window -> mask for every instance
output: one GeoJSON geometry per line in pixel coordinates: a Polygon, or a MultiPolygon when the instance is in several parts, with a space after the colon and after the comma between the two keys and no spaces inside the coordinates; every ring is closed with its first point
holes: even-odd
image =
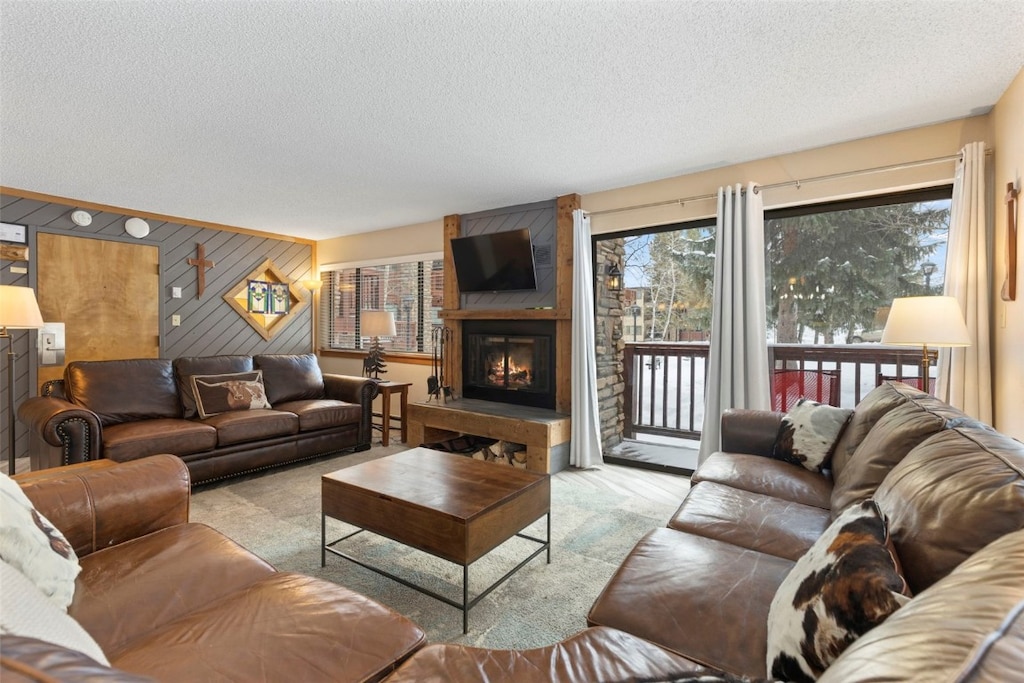
{"type": "Polygon", "coordinates": [[[765,212],[768,341],[779,343],[816,344],[879,342],[893,297],[942,294],[944,280],[945,252],[948,234],[951,186],[928,190],[765,212]]]}
{"type": "Polygon", "coordinates": [[[428,352],[431,347],[431,331],[442,324],[439,315],[443,302],[443,260],[437,259],[346,268],[323,273],[324,291],[321,297],[321,328],[326,348],[340,350],[356,350],[369,348],[370,338],[361,334],[360,312],[366,310],[388,310],[394,315],[396,336],[380,339],[385,351],[402,352],[428,352]]]}
{"type": "MultiPolygon", "coordinates": [[[[893,297],[942,294],[952,188],[944,187],[845,201],[772,210],[765,213],[767,335],[769,343],[812,344],[879,342],[893,297]]],[[[624,341],[705,341],[709,338],[715,250],[715,219],[710,219],[621,233],[607,239],[615,242],[622,259],[624,276],[623,335],[624,341]]]]}

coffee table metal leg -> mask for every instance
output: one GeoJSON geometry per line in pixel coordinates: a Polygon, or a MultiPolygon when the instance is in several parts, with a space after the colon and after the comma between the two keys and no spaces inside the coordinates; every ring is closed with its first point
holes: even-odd
{"type": "Polygon", "coordinates": [[[322,511],[321,518],[321,568],[326,567],[326,516],[322,511]]]}
{"type": "Polygon", "coordinates": [[[463,633],[468,635],[468,622],[469,600],[469,582],[468,565],[463,565],[463,633]]]}
{"type": "Polygon", "coordinates": [[[547,564],[551,564],[551,514],[550,509],[547,514],[547,536],[546,540],[547,550],[546,552],[547,556],[547,564]]]}

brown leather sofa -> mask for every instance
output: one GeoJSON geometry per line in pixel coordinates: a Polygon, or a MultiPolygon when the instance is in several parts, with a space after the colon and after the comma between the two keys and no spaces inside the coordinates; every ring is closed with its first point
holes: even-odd
{"type": "Polygon", "coordinates": [[[243,473],[350,449],[363,451],[371,446],[372,402],[378,391],[376,383],[364,378],[321,373],[315,354],[297,355],[231,355],[200,357],[73,362],[66,368],[63,380],[49,383],[42,396],[29,398],[18,409],[18,418],[29,427],[32,470],[105,458],[121,462],[161,453],[171,453],[183,458],[196,485],[243,473]],[[235,410],[200,419],[192,399],[189,377],[251,372],[259,369],[271,409],[235,410]]]}
{"type": "Polygon", "coordinates": [[[413,622],[372,600],[330,582],[276,569],[206,525],[189,522],[190,477],[180,458],[162,454],[122,464],[103,460],[19,475],[15,478],[36,508],[66,535],[82,566],[68,613],[96,640],[112,666],[107,667],[76,651],[31,638],[5,634],[0,642],[0,680],[9,681],[157,680],[162,681],[378,681],[425,642],[424,634],[413,622]]]}
{"type": "Polygon", "coordinates": [[[740,676],[765,677],[768,610],[775,592],[795,562],[845,507],[872,497],[885,518],[905,578],[914,597],[886,621],[857,640],[825,672],[819,681],[1017,680],[1024,669],[1024,485],[1024,444],[997,432],[935,398],[903,384],[887,383],[875,389],[859,404],[837,444],[830,477],[770,457],[782,414],[735,410],[722,418],[723,451],[712,455],[692,476],[693,486],[666,528],[652,530],[627,556],[588,614],[588,623],[624,630],[691,660],[740,676]]]}

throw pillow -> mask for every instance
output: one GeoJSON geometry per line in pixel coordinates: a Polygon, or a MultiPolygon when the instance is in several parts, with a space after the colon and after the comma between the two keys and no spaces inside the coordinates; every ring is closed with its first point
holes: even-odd
{"type": "Polygon", "coordinates": [[[813,472],[820,472],[826,467],[841,434],[853,414],[853,410],[840,408],[806,399],[801,399],[783,418],[774,444],[773,457],[794,464],[800,465],[813,472]]]}
{"type": "Polygon", "coordinates": [[[262,379],[262,371],[256,371],[213,376],[193,375],[190,380],[198,412],[202,419],[225,412],[255,409],[268,409],[272,406],[268,402],[262,379]]]}
{"type": "Polygon", "coordinates": [[[105,665],[110,665],[101,648],[86,630],[62,609],[57,607],[26,575],[6,562],[0,561],[0,604],[4,605],[0,617],[0,634],[35,638],[80,652],[105,665]]]}
{"type": "Polygon", "coordinates": [[[18,484],[6,475],[0,474],[0,558],[27,577],[62,610],[66,610],[74,595],[75,580],[81,569],[76,555],[71,545],[60,531],[38,512],[18,484]]]}
{"type": "Polygon", "coordinates": [[[872,500],[866,500],[849,508],[838,517],[804,555],[799,559],[778,589],[770,605],[767,628],[767,670],[771,676],[794,682],[813,681],[857,638],[882,622],[908,600],[909,592],[887,532],[885,520],[872,500]]]}

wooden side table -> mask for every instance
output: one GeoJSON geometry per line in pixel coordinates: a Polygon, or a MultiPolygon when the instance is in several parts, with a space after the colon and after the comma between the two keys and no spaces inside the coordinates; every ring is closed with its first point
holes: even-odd
{"type": "Polygon", "coordinates": [[[408,424],[406,419],[408,402],[408,391],[412,384],[407,382],[382,381],[378,382],[379,394],[382,398],[382,409],[381,416],[382,446],[389,446],[391,424],[394,419],[391,415],[391,396],[395,393],[399,394],[400,401],[398,422],[401,432],[400,443],[406,443],[408,438],[408,424]]]}

